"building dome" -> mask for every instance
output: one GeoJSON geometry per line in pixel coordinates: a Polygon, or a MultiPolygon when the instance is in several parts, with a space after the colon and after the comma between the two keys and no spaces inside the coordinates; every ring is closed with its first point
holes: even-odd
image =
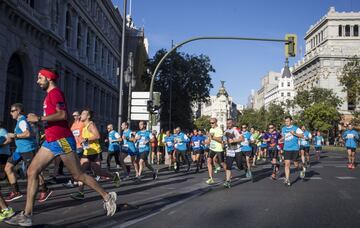
{"type": "Polygon", "coordinates": [[[227,97],[229,96],[224,86],[225,81],[221,81],[221,85],[222,84],[220,88],[219,89],[218,94],[217,92],[217,97],[221,97],[219,96],[223,95],[227,97]]]}

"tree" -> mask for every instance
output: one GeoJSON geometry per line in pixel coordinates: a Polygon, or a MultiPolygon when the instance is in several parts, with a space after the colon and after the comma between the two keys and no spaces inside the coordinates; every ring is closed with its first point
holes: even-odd
{"type": "Polygon", "coordinates": [[[238,117],[238,126],[245,124],[250,127],[254,127],[256,129],[264,129],[264,127],[266,127],[264,116],[260,116],[263,115],[267,115],[265,114],[264,114],[264,110],[261,111],[252,109],[244,109],[241,116],[238,117]]]}
{"type": "Polygon", "coordinates": [[[210,116],[204,115],[206,116],[202,116],[197,119],[196,119],[195,123],[195,127],[198,129],[202,130],[204,129],[209,130],[211,128],[210,123],[210,116]]]}
{"type": "Polygon", "coordinates": [[[344,86],[343,91],[347,92],[348,102],[351,103],[355,104],[359,101],[360,89],[360,60],[357,56],[353,56],[344,66],[342,72],[342,74],[339,79],[340,83],[344,86]]]}
{"type": "Polygon", "coordinates": [[[328,89],[315,87],[308,91],[306,90],[298,92],[296,96],[294,97],[294,101],[295,105],[297,105],[302,109],[306,110],[305,109],[317,103],[325,103],[329,105],[334,107],[338,107],[342,102],[341,98],[340,98],[334,93],[332,89],[328,89]]]}
{"type": "Polygon", "coordinates": [[[326,103],[322,102],[323,103],[316,103],[309,107],[305,109],[303,114],[304,120],[306,124],[311,129],[309,130],[314,130],[316,129],[323,132],[327,132],[331,130],[334,126],[334,122],[339,122],[341,118],[340,114],[334,106],[330,106],[326,103]]]}
{"type": "MultiPolygon", "coordinates": [[[[210,90],[213,86],[211,82],[210,72],[216,72],[210,63],[209,57],[202,55],[192,55],[176,52],[174,52],[165,59],[156,76],[154,86],[154,91],[161,92],[161,101],[162,105],[161,114],[161,123],[168,123],[170,112],[170,102],[172,103],[171,115],[172,122],[185,129],[193,127],[193,122],[191,104],[194,102],[202,102],[207,100],[210,94],[210,90]],[[172,99],[170,100],[170,90],[172,93],[172,99]]],[[[157,64],[166,53],[166,49],[162,49],[157,52],[153,58],[148,60],[147,67],[153,72],[157,64]]],[[[151,78],[151,74],[145,73],[142,78],[148,89],[149,89],[151,78]]]]}
{"type": "Polygon", "coordinates": [[[282,105],[271,103],[268,108],[267,115],[267,125],[269,124],[273,124],[277,127],[283,125],[284,119],[284,118],[286,115],[285,111],[282,105]]]}

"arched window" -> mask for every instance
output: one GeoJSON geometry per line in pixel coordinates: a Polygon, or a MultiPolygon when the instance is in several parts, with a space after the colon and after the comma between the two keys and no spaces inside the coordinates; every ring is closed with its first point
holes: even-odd
{"type": "Polygon", "coordinates": [[[66,22],[65,35],[65,39],[67,43],[67,46],[70,46],[71,28],[71,18],[70,13],[71,12],[67,11],[66,16],[66,22]]]}
{"type": "Polygon", "coordinates": [[[338,30],[338,34],[341,38],[342,34],[342,25],[339,25],[338,30]]]}
{"type": "Polygon", "coordinates": [[[81,23],[79,20],[78,24],[77,33],[77,48],[80,52],[81,49],[82,41],[82,34],[81,23]]]}
{"type": "Polygon", "coordinates": [[[358,25],[354,25],[353,29],[355,30],[353,32],[354,36],[359,36],[359,29],[358,25]]]}
{"type": "Polygon", "coordinates": [[[348,37],[350,36],[350,25],[346,25],[345,28],[345,36],[348,37]]]}

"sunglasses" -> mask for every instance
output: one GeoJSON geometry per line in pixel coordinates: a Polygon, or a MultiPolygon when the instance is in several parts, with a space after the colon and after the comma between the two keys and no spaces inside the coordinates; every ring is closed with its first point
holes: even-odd
{"type": "Polygon", "coordinates": [[[18,111],[15,109],[9,111],[12,113],[18,111]]]}
{"type": "Polygon", "coordinates": [[[215,122],[210,122],[210,124],[215,124],[215,122]]]}

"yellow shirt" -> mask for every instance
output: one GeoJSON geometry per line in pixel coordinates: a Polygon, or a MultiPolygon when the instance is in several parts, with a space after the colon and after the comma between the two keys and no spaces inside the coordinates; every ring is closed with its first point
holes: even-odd
{"type": "MultiPolygon", "coordinates": [[[[100,145],[99,140],[95,140],[93,141],[92,141],[86,145],[83,145],[84,152],[82,153],[85,155],[91,155],[98,154],[101,152],[101,148],[100,145]]],[[[89,138],[93,137],[93,135],[88,129],[89,125],[93,123],[91,122],[90,122],[83,128],[82,133],[82,138],[89,138]]]]}
{"type": "Polygon", "coordinates": [[[161,133],[157,136],[158,146],[164,147],[165,145],[163,141],[165,136],[165,134],[163,133],[161,133]]]}
{"type": "MultiPolygon", "coordinates": [[[[223,152],[223,148],[222,143],[220,143],[214,140],[211,140],[210,145],[210,150],[214,151],[215,152],[223,152]]],[[[219,127],[215,127],[217,128],[211,128],[210,131],[209,131],[213,138],[214,137],[218,137],[222,138],[223,136],[223,132],[221,128],[219,127]]]]}

